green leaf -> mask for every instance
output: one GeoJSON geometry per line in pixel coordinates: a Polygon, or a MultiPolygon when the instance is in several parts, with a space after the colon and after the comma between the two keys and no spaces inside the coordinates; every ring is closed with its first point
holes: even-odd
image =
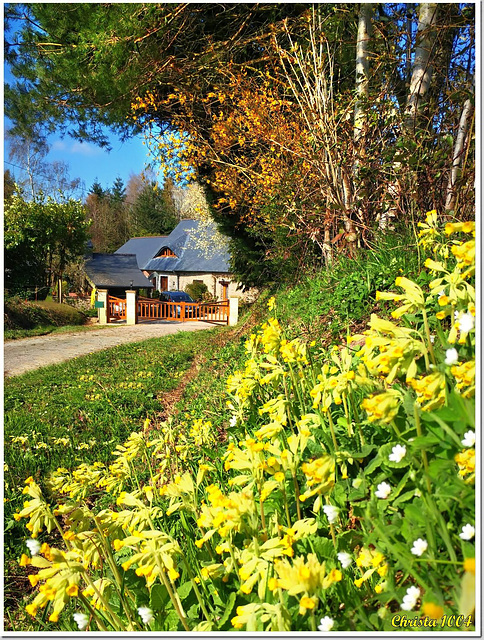
{"type": "Polygon", "coordinates": [[[426,525],[428,517],[426,511],[423,507],[423,504],[420,500],[418,504],[407,504],[404,508],[405,517],[409,520],[422,525],[426,525]]]}
{"type": "Polygon", "coordinates": [[[230,593],[225,611],[223,615],[218,623],[220,629],[226,622],[227,622],[232,612],[236,599],[236,592],[234,591],[230,593]]]}
{"type": "Polygon", "coordinates": [[[371,474],[374,470],[380,466],[381,466],[382,462],[383,462],[381,458],[380,453],[378,453],[374,459],[365,467],[364,471],[365,475],[367,475],[371,474]]]}
{"type": "Polygon", "coordinates": [[[156,584],[152,586],[150,594],[150,608],[156,612],[164,610],[167,604],[171,600],[167,590],[165,586],[160,584],[156,584]]]}
{"type": "Polygon", "coordinates": [[[191,620],[195,620],[198,621],[199,619],[199,608],[200,608],[198,603],[194,603],[187,611],[187,618],[191,620]]]}
{"type": "Polygon", "coordinates": [[[187,598],[191,591],[193,586],[191,581],[189,581],[178,587],[177,592],[181,600],[183,600],[187,598]]]}
{"type": "Polygon", "coordinates": [[[175,631],[177,630],[180,623],[180,620],[175,610],[170,610],[164,621],[164,624],[165,630],[170,631],[175,631]]]}
{"type": "Polygon", "coordinates": [[[393,501],[392,505],[395,507],[402,503],[407,501],[411,499],[415,496],[415,490],[411,490],[406,492],[401,495],[395,500],[393,501]]]}

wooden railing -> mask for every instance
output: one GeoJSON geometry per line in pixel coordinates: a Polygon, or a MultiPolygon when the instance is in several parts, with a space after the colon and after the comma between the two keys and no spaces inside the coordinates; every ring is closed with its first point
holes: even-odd
{"type": "Polygon", "coordinates": [[[126,299],[123,299],[111,296],[108,296],[108,300],[107,304],[108,308],[107,321],[109,322],[115,320],[126,320],[126,299]]]}
{"type": "Polygon", "coordinates": [[[208,303],[174,302],[167,302],[146,298],[138,298],[137,307],[138,318],[149,320],[159,319],[185,322],[186,321],[201,321],[227,324],[229,315],[229,301],[208,303]]]}
{"type": "Polygon", "coordinates": [[[200,305],[200,315],[199,319],[207,322],[222,323],[228,324],[229,312],[229,301],[227,300],[218,302],[202,303],[200,305]]]}

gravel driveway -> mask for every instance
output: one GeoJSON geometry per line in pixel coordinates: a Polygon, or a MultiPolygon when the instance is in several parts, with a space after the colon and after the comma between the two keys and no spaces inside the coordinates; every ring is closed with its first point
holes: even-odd
{"type": "Polygon", "coordinates": [[[177,333],[181,331],[193,331],[213,328],[214,325],[201,322],[183,322],[154,321],[131,326],[121,325],[110,325],[102,329],[64,334],[54,334],[10,341],[4,344],[4,376],[9,377],[19,375],[28,371],[65,361],[73,358],[119,345],[177,333]]]}

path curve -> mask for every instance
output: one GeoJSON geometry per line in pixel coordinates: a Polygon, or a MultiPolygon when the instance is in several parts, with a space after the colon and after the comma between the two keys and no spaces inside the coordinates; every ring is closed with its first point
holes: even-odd
{"type": "Polygon", "coordinates": [[[213,328],[214,325],[201,322],[183,322],[154,321],[147,323],[141,323],[133,326],[119,325],[110,325],[101,329],[82,332],[75,332],[67,334],[53,334],[10,341],[4,344],[4,377],[12,377],[39,368],[58,363],[91,353],[123,344],[135,342],[177,333],[181,331],[193,331],[213,328]]]}

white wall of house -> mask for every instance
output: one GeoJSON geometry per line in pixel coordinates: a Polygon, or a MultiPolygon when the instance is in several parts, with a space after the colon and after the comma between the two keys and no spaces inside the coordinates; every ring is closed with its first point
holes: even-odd
{"type": "MultiPolygon", "coordinates": [[[[217,300],[223,300],[223,283],[228,283],[226,298],[235,297],[243,299],[247,299],[248,296],[239,289],[236,281],[232,280],[230,274],[194,273],[181,275],[168,275],[168,290],[180,290],[184,291],[186,286],[196,281],[203,282],[207,286],[209,293],[216,297],[217,300]]],[[[156,289],[161,291],[161,277],[163,274],[158,273],[150,275],[150,281],[156,276],[156,289]]]]}

